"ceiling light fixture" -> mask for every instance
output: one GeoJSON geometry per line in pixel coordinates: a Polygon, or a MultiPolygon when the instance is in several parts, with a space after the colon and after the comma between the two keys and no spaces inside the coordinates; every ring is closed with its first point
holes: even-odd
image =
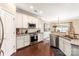
{"type": "Polygon", "coordinates": [[[34,9],[34,7],[32,6],[30,6],[30,9],[34,9]]]}
{"type": "Polygon", "coordinates": [[[44,13],[42,12],[44,11],[39,11],[40,14],[44,13]]]}

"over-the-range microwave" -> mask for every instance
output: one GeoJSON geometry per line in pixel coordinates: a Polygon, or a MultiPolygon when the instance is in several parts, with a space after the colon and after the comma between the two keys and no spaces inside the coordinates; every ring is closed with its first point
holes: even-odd
{"type": "Polygon", "coordinates": [[[30,23],[28,23],[28,28],[36,28],[36,24],[30,23]]]}

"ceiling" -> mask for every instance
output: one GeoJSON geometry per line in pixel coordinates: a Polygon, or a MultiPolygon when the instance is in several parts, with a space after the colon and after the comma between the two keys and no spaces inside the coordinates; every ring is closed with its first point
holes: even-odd
{"type": "Polygon", "coordinates": [[[41,17],[46,21],[50,21],[57,22],[58,20],[58,16],[59,18],[59,20],[62,21],[68,19],[75,18],[79,18],[79,4],[77,3],[17,3],[16,6],[17,8],[21,8],[22,9],[30,12],[36,14],[41,17]],[[41,11],[42,11],[42,13],[38,13],[41,11]],[[29,7],[32,6],[31,8],[29,7]],[[35,12],[34,13],[34,11],[35,11],[35,12]]]}

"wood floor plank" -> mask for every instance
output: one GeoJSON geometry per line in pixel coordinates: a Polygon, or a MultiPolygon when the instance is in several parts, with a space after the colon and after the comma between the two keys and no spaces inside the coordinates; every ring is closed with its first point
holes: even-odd
{"type": "Polygon", "coordinates": [[[15,54],[15,56],[54,56],[54,52],[50,46],[50,43],[48,41],[45,41],[38,43],[34,45],[27,47],[17,51],[15,54]]]}

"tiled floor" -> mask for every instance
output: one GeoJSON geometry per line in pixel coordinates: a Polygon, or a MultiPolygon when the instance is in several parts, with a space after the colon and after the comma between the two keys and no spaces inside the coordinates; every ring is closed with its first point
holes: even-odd
{"type": "Polygon", "coordinates": [[[57,49],[50,47],[50,42],[48,41],[44,41],[39,43],[38,43],[31,46],[29,46],[20,50],[19,50],[13,55],[18,56],[60,56],[58,55],[62,56],[61,55],[63,56],[62,52],[58,49],[57,49]]]}

